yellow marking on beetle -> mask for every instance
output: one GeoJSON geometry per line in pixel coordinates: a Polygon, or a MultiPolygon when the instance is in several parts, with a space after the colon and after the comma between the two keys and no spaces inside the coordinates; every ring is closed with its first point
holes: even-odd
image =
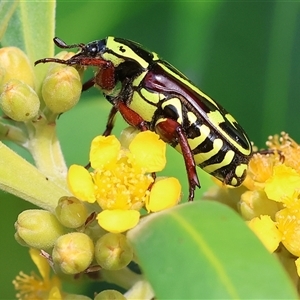
{"type": "Polygon", "coordinates": [[[132,85],[132,86],[137,87],[139,86],[141,82],[144,78],[147,73],[147,71],[146,71],[142,73],[133,80],[132,85]]]}
{"type": "MultiPolygon", "coordinates": [[[[202,144],[207,137],[210,133],[210,129],[207,125],[203,124],[204,125],[201,125],[199,129],[200,129],[200,135],[192,139],[188,139],[188,143],[190,146],[191,150],[193,150],[199,146],[201,144],[202,144]]],[[[197,160],[198,155],[202,155],[201,154],[197,154],[196,156],[195,154],[195,160],[197,164],[199,164],[197,160]]]]}
{"type": "Polygon", "coordinates": [[[102,54],[102,58],[108,61],[111,61],[115,67],[119,65],[120,64],[125,61],[125,59],[118,57],[115,55],[111,53],[106,52],[102,54]]]}
{"type": "MultiPolygon", "coordinates": [[[[210,151],[209,152],[199,153],[194,156],[196,164],[198,165],[204,162],[205,161],[210,159],[210,158],[218,153],[222,147],[224,143],[222,139],[215,139],[213,142],[213,149],[210,151]]],[[[206,166],[205,168],[209,167],[210,166],[206,166]]],[[[210,173],[209,171],[208,173],[210,173]]]]}
{"type": "Polygon", "coordinates": [[[242,164],[238,165],[235,169],[235,173],[238,178],[241,178],[246,170],[247,170],[247,164],[242,164]]]}
{"type": "Polygon", "coordinates": [[[228,151],[227,151],[223,160],[219,163],[208,165],[203,168],[203,170],[207,172],[207,173],[211,173],[225,166],[229,165],[232,161],[234,157],[235,154],[234,151],[230,150],[228,151]]]}
{"type": "Polygon", "coordinates": [[[231,114],[227,113],[225,116],[227,120],[231,123],[232,126],[236,128],[236,126],[237,122],[231,114]]]}
{"type": "Polygon", "coordinates": [[[145,69],[147,68],[149,64],[143,59],[138,55],[129,47],[128,46],[118,42],[113,38],[115,37],[109,37],[107,38],[107,42],[106,44],[107,48],[111,50],[118,55],[127,59],[133,60],[137,62],[145,69]]]}
{"type": "Polygon", "coordinates": [[[180,100],[181,99],[176,98],[172,98],[167,100],[162,103],[162,107],[164,110],[167,106],[171,106],[175,107],[176,111],[178,115],[178,117],[176,121],[180,124],[182,124],[183,120],[182,111],[182,104],[180,100]]]}
{"type": "Polygon", "coordinates": [[[232,186],[236,186],[238,183],[237,179],[234,177],[231,179],[230,185],[232,186]]]}
{"type": "Polygon", "coordinates": [[[152,51],[153,57],[153,61],[155,61],[160,60],[160,59],[157,53],[153,52],[152,51]]]}
{"type": "Polygon", "coordinates": [[[131,109],[139,114],[142,118],[143,119],[148,122],[152,121],[152,119],[154,115],[157,108],[156,106],[150,104],[143,99],[137,91],[134,91],[132,98],[132,100],[128,106],[131,109]]]}
{"type": "Polygon", "coordinates": [[[214,110],[216,111],[212,111],[208,113],[207,114],[208,118],[214,122],[217,122],[215,123],[219,124],[223,122],[225,122],[225,120],[223,116],[220,112],[219,110],[214,110]]]}
{"type": "Polygon", "coordinates": [[[159,93],[150,92],[144,88],[140,90],[141,95],[149,102],[156,104],[161,100],[161,94],[159,93]]]}
{"type": "Polygon", "coordinates": [[[187,117],[188,119],[190,124],[194,124],[197,120],[197,119],[196,115],[192,112],[187,112],[187,117]]]}

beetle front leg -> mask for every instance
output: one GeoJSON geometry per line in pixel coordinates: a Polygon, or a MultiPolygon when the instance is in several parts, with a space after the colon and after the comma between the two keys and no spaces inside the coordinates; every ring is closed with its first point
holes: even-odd
{"type": "Polygon", "coordinates": [[[165,142],[170,143],[176,138],[181,148],[182,153],[184,158],[186,170],[187,170],[189,186],[189,201],[193,201],[194,197],[194,192],[197,185],[200,189],[200,185],[196,170],[196,166],[195,161],[186,136],[182,127],[179,123],[171,119],[164,119],[156,124],[155,127],[156,131],[161,137],[165,142]]]}
{"type": "Polygon", "coordinates": [[[134,127],[140,129],[138,130],[144,131],[149,130],[148,126],[141,116],[131,109],[123,102],[118,100],[116,105],[117,110],[120,112],[126,122],[130,125],[134,127]]]}
{"type": "Polygon", "coordinates": [[[118,109],[114,106],[113,106],[109,114],[109,115],[105,131],[104,130],[103,136],[108,136],[110,135],[112,131],[114,126],[116,113],[118,112],[118,109]]]}
{"type": "Polygon", "coordinates": [[[95,81],[94,77],[85,82],[82,86],[82,92],[87,90],[94,86],[95,85],[95,81]]]}

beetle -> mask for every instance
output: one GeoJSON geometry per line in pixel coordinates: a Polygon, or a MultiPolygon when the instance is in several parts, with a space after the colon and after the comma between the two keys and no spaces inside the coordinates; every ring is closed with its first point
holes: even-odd
{"type": "Polygon", "coordinates": [[[112,105],[104,135],[111,135],[116,114],[119,111],[127,123],[140,130],[150,130],[156,132],[161,139],[183,154],[189,185],[189,201],[193,201],[195,188],[201,186],[196,171],[196,165],[227,185],[235,187],[241,185],[246,176],[247,166],[252,154],[252,146],[246,133],[231,115],[220,105],[196,87],[187,77],[166,61],[159,58],[156,53],[147,50],[137,43],[126,39],[109,36],[104,39],[91,42],[87,44],[82,43],[69,45],[55,36],[54,43],[62,49],[79,48],[79,52],[69,59],[46,58],[38,60],[34,64],[53,62],[73,66],[89,66],[96,67],[94,77],[84,84],[82,90],[86,90],[95,85],[101,89],[105,97],[112,105]]]}

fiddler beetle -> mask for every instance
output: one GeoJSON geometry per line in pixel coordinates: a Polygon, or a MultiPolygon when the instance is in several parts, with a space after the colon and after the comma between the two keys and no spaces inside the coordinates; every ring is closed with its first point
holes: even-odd
{"type": "Polygon", "coordinates": [[[52,58],[39,59],[35,64],[53,62],[73,66],[91,66],[96,67],[95,75],[83,85],[82,89],[86,90],[94,85],[99,87],[108,101],[113,105],[109,115],[104,136],[110,135],[114,126],[115,115],[119,111],[124,119],[132,126],[142,131],[149,130],[156,132],[164,141],[182,153],[186,167],[189,185],[189,200],[193,201],[196,186],[201,187],[196,171],[196,164],[201,168],[227,185],[238,187],[246,178],[247,166],[252,154],[252,147],[248,137],[242,128],[231,115],[220,105],[200,90],[183,74],[167,62],[159,58],[157,54],[144,49],[140,44],[124,39],[110,36],[104,39],[91,42],[87,44],[82,43],[69,45],[55,36],[54,42],[58,47],[66,49],[78,47],[79,52],[67,60],[52,58]]]}

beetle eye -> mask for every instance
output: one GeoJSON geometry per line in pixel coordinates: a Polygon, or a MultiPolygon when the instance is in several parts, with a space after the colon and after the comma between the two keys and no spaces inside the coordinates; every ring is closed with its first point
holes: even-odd
{"type": "Polygon", "coordinates": [[[93,47],[90,51],[92,56],[96,56],[97,52],[98,54],[98,49],[95,47],[93,47]]]}

